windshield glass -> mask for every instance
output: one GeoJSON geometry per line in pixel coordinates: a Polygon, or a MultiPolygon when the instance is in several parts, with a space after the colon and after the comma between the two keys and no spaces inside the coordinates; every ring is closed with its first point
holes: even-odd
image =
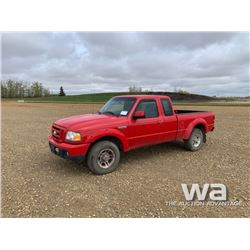
{"type": "Polygon", "coordinates": [[[109,114],[119,116],[127,116],[132,108],[136,100],[136,98],[128,97],[117,97],[111,99],[100,109],[99,113],[102,114],[109,114]]]}

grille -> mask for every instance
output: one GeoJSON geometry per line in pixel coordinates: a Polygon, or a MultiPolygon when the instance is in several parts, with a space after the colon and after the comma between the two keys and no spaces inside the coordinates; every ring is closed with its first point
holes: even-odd
{"type": "Polygon", "coordinates": [[[63,131],[62,129],[54,125],[52,127],[52,135],[54,139],[58,141],[62,141],[63,131]]]}

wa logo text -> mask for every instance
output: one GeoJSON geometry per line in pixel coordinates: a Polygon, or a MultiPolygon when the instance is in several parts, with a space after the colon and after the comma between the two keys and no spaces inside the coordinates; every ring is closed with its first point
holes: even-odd
{"type": "Polygon", "coordinates": [[[183,192],[184,192],[185,199],[188,201],[192,201],[195,199],[195,195],[199,201],[204,201],[209,195],[210,200],[217,201],[225,201],[227,198],[227,190],[225,185],[223,184],[218,183],[216,184],[204,184],[203,187],[200,187],[199,184],[192,184],[190,190],[187,185],[188,184],[181,184],[183,192]]]}

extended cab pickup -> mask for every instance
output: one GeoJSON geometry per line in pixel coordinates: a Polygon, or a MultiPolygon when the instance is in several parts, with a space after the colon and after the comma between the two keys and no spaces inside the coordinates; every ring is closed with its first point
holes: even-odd
{"type": "Polygon", "coordinates": [[[214,130],[215,117],[213,112],[184,110],[174,110],[171,100],[168,96],[154,95],[131,95],[127,96],[116,96],[109,100],[100,110],[97,114],[91,114],[74,116],[58,120],[53,123],[49,144],[52,152],[64,158],[71,159],[87,159],[87,165],[92,172],[98,174],[105,174],[113,171],[118,165],[120,158],[120,152],[126,152],[133,149],[149,145],[179,140],[183,140],[186,148],[192,151],[199,150],[206,141],[206,133],[214,130]]]}

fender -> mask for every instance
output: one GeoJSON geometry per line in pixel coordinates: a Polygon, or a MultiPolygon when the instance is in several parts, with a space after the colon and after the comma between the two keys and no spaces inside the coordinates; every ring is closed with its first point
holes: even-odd
{"type": "Polygon", "coordinates": [[[98,129],[98,131],[93,133],[93,130],[91,134],[92,135],[87,136],[86,143],[92,143],[102,138],[102,137],[106,137],[111,136],[116,138],[120,140],[120,141],[122,145],[124,153],[125,152],[129,150],[129,146],[128,141],[124,134],[121,132],[113,128],[108,128],[104,129],[98,129]]]}
{"type": "Polygon", "coordinates": [[[186,130],[183,137],[184,140],[188,140],[191,134],[194,127],[200,124],[202,124],[204,126],[205,132],[206,134],[208,130],[208,125],[206,121],[202,118],[198,118],[196,119],[190,123],[186,129],[186,130]]]}

